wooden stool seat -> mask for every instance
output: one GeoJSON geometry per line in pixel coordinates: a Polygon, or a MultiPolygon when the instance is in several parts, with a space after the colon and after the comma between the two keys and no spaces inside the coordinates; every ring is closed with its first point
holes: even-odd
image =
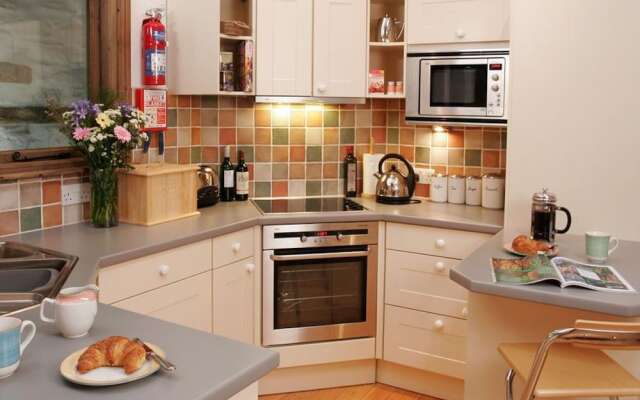
{"type": "MultiPolygon", "coordinates": [[[[557,343],[551,347],[539,380],[535,388],[535,398],[626,396],[640,395],[640,381],[633,376],[601,350],[579,347],[566,343],[557,343]]],[[[529,377],[539,343],[509,343],[499,345],[498,349],[509,365],[517,375],[526,381],[529,377]]]]}

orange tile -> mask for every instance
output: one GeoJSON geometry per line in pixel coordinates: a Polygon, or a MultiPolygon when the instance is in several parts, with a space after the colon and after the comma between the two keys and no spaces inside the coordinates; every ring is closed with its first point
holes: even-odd
{"type": "Polygon", "coordinates": [[[505,150],[501,150],[500,153],[500,168],[504,169],[505,167],[506,169],[506,163],[507,161],[506,156],[506,152],[505,150]]]}
{"type": "Polygon", "coordinates": [[[18,211],[0,212],[0,236],[18,233],[19,229],[18,211]]]}
{"type": "Polygon", "coordinates": [[[43,227],[50,227],[57,226],[62,224],[62,208],[61,204],[52,205],[43,207],[43,227]]]}
{"type": "Polygon", "coordinates": [[[386,99],[372,99],[371,104],[372,109],[377,110],[386,110],[388,107],[388,103],[386,99]]]}
{"type": "Polygon", "coordinates": [[[178,96],[178,107],[181,108],[187,108],[191,107],[191,96],[185,95],[182,95],[178,96]]]}
{"type": "Polygon", "coordinates": [[[447,172],[447,167],[443,165],[432,165],[432,167],[431,168],[435,170],[435,173],[439,173],[446,174],[447,172]]]}
{"type": "Polygon", "coordinates": [[[415,196],[422,197],[429,197],[429,185],[427,184],[416,184],[415,192],[415,196]]]}
{"type": "Polygon", "coordinates": [[[414,145],[415,137],[415,130],[412,128],[401,128],[400,131],[400,144],[407,145],[414,145]]]}
{"type": "Polygon", "coordinates": [[[303,163],[297,163],[293,164],[290,164],[289,169],[289,178],[292,179],[305,179],[305,164],[303,163]]]}
{"type": "Polygon", "coordinates": [[[275,197],[284,197],[288,196],[288,181],[273,181],[272,184],[272,196],[275,197]]]}
{"type": "Polygon", "coordinates": [[[334,144],[338,144],[338,128],[325,128],[323,132],[323,144],[325,145],[334,144]]]}
{"type": "Polygon", "coordinates": [[[253,144],[254,140],[253,136],[254,132],[253,128],[238,128],[237,131],[237,140],[238,144],[253,144]]]}
{"type": "Polygon", "coordinates": [[[373,127],[375,128],[371,128],[371,134],[373,143],[378,144],[383,144],[387,142],[387,137],[386,128],[380,127],[373,127]]]}
{"type": "Polygon", "coordinates": [[[400,104],[400,100],[398,99],[388,99],[387,104],[387,109],[390,110],[399,110],[401,109],[400,104]]]}
{"type": "Polygon", "coordinates": [[[201,144],[201,128],[199,127],[192,127],[191,130],[191,144],[192,146],[196,146],[201,144]]]}
{"type": "Polygon", "coordinates": [[[218,114],[219,114],[219,126],[222,127],[232,127],[236,126],[236,114],[235,110],[220,110],[218,114]]]}
{"type": "Polygon", "coordinates": [[[372,113],[372,124],[370,125],[378,127],[386,126],[386,122],[387,114],[386,110],[382,111],[378,110],[374,110],[372,113]]]}
{"type": "Polygon", "coordinates": [[[305,112],[301,110],[292,110],[290,114],[290,123],[292,127],[304,127],[305,125],[305,112]]]}
{"type": "Polygon", "coordinates": [[[323,122],[323,115],[321,111],[307,111],[307,127],[321,127],[323,122]]]}
{"type": "Polygon", "coordinates": [[[290,161],[293,162],[304,162],[305,160],[305,155],[306,151],[304,146],[290,146],[290,161]]]}
{"type": "Polygon", "coordinates": [[[236,97],[234,96],[220,96],[218,102],[219,100],[219,108],[233,109],[236,108],[236,97]]]}
{"type": "Polygon", "coordinates": [[[201,106],[201,96],[197,95],[192,95],[191,98],[191,107],[194,108],[200,108],[201,106]]]}
{"type": "Polygon", "coordinates": [[[254,97],[250,96],[241,96],[237,98],[237,102],[236,104],[237,108],[253,108],[255,105],[254,97]]]}
{"type": "Polygon", "coordinates": [[[258,127],[270,127],[271,125],[271,110],[256,109],[255,114],[255,125],[258,127]]]}
{"type": "Polygon", "coordinates": [[[376,144],[372,145],[372,153],[380,153],[384,154],[387,153],[387,148],[386,144],[376,144]]]}
{"type": "Polygon", "coordinates": [[[184,147],[186,148],[179,148],[178,151],[178,163],[181,164],[189,164],[190,162],[190,156],[191,150],[192,149],[184,147]]]}
{"type": "Polygon", "coordinates": [[[58,180],[54,181],[48,181],[42,183],[42,188],[43,204],[57,203],[61,201],[61,182],[58,180]]]}
{"type": "Polygon", "coordinates": [[[353,110],[355,109],[355,105],[353,104],[341,104],[339,108],[341,110],[353,110]]]}
{"type": "Polygon", "coordinates": [[[464,147],[464,131],[460,129],[451,129],[449,132],[448,143],[449,147],[453,147],[462,148],[464,147]]]}
{"type": "Polygon", "coordinates": [[[305,134],[306,130],[303,128],[291,128],[290,131],[290,144],[300,145],[304,145],[305,143],[305,134]]]}
{"type": "Polygon", "coordinates": [[[272,149],[272,160],[275,162],[287,162],[288,160],[289,153],[288,148],[288,146],[273,146],[272,149]]]}
{"type": "Polygon", "coordinates": [[[269,128],[256,128],[255,135],[255,143],[257,144],[270,145],[271,143],[271,129],[269,128]]]}
{"type": "Polygon", "coordinates": [[[463,175],[464,173],[464,167],[458,166],[449,166],[448,169],[448,174],[451,175],[463,175]]]}
{"type": "Polygon", "coordinates": [[[324,164],[323,165],[323,178],[326,179],[334,179],[338,178],[338,163],[326,163],[324,164]]]}
{"type": "Polygon", "coordinates": [[[414,147],[412,146],[400,146],[400,154],[410,162],[414,162],[414,147]]]}
{"type": "Polygon", "coordinates": [[[321,179],[322,171],[322,164],[318,163],[310,163],[306,164],[306,178],[310,180],[321,179]]]}
{"type": "Polygon", "coordinates": [[[370,153],[370,145],[356,145],[356,153],[355,155],[359,162],[363,160],[363,155],[366,153],[370,153]]]}
{"type": "Polygon", "coordinates": [[[173,108],[177,107],[178,101],[178,100],[176,95],[168,94],[167,99],[167,107],[169,108],[173,108]]]}
{"type": "Polygon", "coordinates": [[[165,134],[165,146],[169,147],[172,146],[177,146],[177,129],[175,128],[168,128],[165,134]]]}
{"type": "Polygon", "coordinates": [[[500,155],[498,150],[483,150],[482,153],[483,157],[482,166],[484,168],[499,168],[500,166],[500,160],[499,162],[500,155]]]}
{"type": "Polygon", "coordinates": [[[235,128],[220,128],[219,131],[219,136],[220,134],[219,141],[220,145],[227,145],[236,144],[236,132],[235,128]]]}
{"type": "Polygon", "coordinates": [[[406,123],[405,116],[404,107],[403,109],[399,111],[399,126],[402,127],[412,127],[412,125],[406,123]]]}
{"type": "Polygon", "coordinates": [[[477,167],[465,167],[464,175],[467,176],[480,176],[481,174],[481,168],[477,167]]]}
{"type": "Polygon", "coordinates": [[[217,147],[211,146],[206,146],[202,147],[202,161],[206,163],[217,163],[219,162],[218,157],[218,151],[217,147]]]}
{"type": "Polygon", "coordinates": [[[358,104],[356,105],[356,109],[361,110],[366,110],[371,109],[371,103],[372,105],[371,99],[366,99],[366,100],[365,104],[358,104]]]}
{"type": "Polygon", "coordinates": [[[369,144],[371,140],[371,129],[369,128],[357,128],[356,131],[356,143],[359,144],[369,144]]]}
{"type": "Polygon", "coordinates": [[[200,109],[192,109],[191,112],[191,125],[194,126],[201,126],[201,113],[200,109]]]}

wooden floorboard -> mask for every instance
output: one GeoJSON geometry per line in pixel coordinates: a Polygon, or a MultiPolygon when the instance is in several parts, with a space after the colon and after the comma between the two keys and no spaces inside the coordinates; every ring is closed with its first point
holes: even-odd
{"type": "Polygon", "coordinates": [[[299,392],[260,396],[259,400],[324,400],[328,399],[335,400],[439,400],[434,398],[382,384],[371,384],[369,385],[364,385],[299,392]]]}

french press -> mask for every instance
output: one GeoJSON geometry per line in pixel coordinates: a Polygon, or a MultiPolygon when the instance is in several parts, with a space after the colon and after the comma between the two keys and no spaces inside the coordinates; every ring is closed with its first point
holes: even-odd
{"type": "Polygon", "coordinates": [[[541,191],[534,194],[532,200],[531,229],[531,235],[534,240],[541,240],[546,241],[551,244],[555,244],[555,233],[563,234],[569,231],[571,224],[571,214],[566,208],[556,206],[557,197],[551,193],[546,188],[541,191]],[[556,211],[561,211],[565,213],[567,219],[566,226],[562,229],[557,229],[555,225],[556,221],[556,211]]]}

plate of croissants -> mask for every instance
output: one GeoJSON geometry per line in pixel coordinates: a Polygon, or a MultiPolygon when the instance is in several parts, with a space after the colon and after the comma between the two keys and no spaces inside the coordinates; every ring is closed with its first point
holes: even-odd
{"type": "Polygon", "coordinates": [[[531,239],[531,238],[525,235],[519,235],[514,238],[512,242],[504,244],[504,249],[509,252],[516,255],[523,256],[535,255],[541,252],[550,257],[554,257],[558,255],[558,245],[553,245],[545,241],[531,239]]]}
{"type": "MultiPolygon", "coordinates": [[[[156,372],[161,366],[152,359],[147,359],[147,352],[141,343],[122,336],[110,336],[87,347],[74,352],[63,360],[60,366],[60,371],[64,378],[78,384],[92,386],[106,386],[122,384],[144,378],[156,372]]],[[[164,358],[165,353],[158,347],[150,343],[144,343],[157,354],[164,358]]]]}

